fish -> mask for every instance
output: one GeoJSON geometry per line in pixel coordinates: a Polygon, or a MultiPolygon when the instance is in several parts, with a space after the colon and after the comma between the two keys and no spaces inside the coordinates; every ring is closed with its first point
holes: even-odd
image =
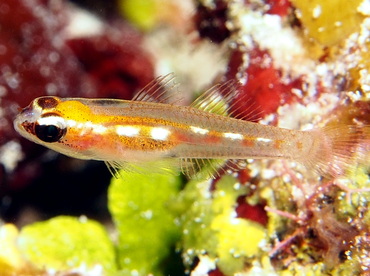
{"type": "Polygon", "coordinates": [[[209,165],[209,175],[215,177],[222,166],[217,160],[228,160],[233,164],[238,164],[240,160],[253,159],[283,159],[298,162],[320,174],[336,177],[344,174],[352,165],[357,153],[369,148],[362,145],[369,142],[370,127],[366,125],[340,125],[333,127],[324,127],[306,131],[287,129],[235,118],[234,114],[239,85],[235,80],[217,84],[205,92],[189,106],[179,105],[179,100],[171,95],[176,86],[173,73],[154,79],[131,100],[75,98],[61,98],[54,96],[43,96],[35,99],[15,117],[14,126],[17,132],[26,139],[73,158],[104,161],[113,174],[120,169],[128,170],[141,168],[143,172],[162,170],[168,170],[168,166],[179,167],[185,175],[192,177],[203,167],[209,165]]]}

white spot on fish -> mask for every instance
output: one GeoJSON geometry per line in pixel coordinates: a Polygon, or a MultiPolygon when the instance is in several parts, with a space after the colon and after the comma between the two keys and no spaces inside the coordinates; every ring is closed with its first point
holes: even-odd
{"type": "Polygon", "coordinates": [[[272,142],[272,139],[258,137],[258,138],[255,139],[259,142],[263,142],[268,143],[272,142]]]}
{"type": "Polygon", "coordinates": [[[234,133],[223,133],[223,135],[226,139],[227,138],[235,140],[241,140],[243,139],[243,135],[242,134],[234,133]]]}
{"type": "Polygon", "coordinates": [[[165,141],[168,137],[170,133],[170,131],[164,128],[160,127],[154,127],[156,128],[152,128],[150,133],[152,138],[156,140],[160,140],[165,141]]]}
{"type": "Polygon", "coordinates": [[[205,135],[206,134],[210,131],[209,130],[193,126],[190,126],[190,128],[194,133],[199,134],[205,135]]]}
{"type": "Polygon", "coordinates": [[[101,125],[97,124],[96,123],[93,127],[93,132],[98,134],[102,134],[106,132],[107,128],[101,125]]]}
{"type": "Polygon", "coordinates": [[[66,127],[66,123],[64,119],[62,117],[56,116],[46,116],[48,117],[43,117],[38,119],[37,122],[40,125],[54,125],[60,128],[64,128],[66,127]]]}
{"type": "Polygon", "coordinates": [[[69,128],[82,128],[84,124],[82,123],[78,123],[74,120],[67,120],[66,123],[69,128]]]}
{"type": "Polygon", "coordinates": [[[117,134],[122,136],[133,137],[138,135],[140,131],[140,129],[136,127],[130,126],[117,126],[116,128],[116,132],[117,134]]]}

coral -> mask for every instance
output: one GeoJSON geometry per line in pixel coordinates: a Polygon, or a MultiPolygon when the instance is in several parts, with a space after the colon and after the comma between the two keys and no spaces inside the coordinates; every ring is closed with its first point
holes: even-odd
{"type": "Polygon", "coordinates": [[[341,42],[352,33],[358,31],[361,23],[365,17],[357,9],[364,0],[358,0],[349,2],[344,0],[332,0],[323,2],[318,0],[307,2],[309,1],[290,0],[297,9],[296,13],[307,33],[308,37],[313,39],[325,46],[332,46],[341,42]]]}
{"type": "Polygon", "coordinates": [[[45,222],[40,222],[24,227],[19,234],[13,225],[5,225],[0,228],[3,235],[2,247],[7,249],[8,254],[3,254],[0,258],[2,275],[15,275],[14,273],[33,275],[47,275],[46,270],[61,271],[71,271],[86,273],[95,271],[105,275],[113,275],[116,271],[115,257],[113,245],[104,228],[99,224],[86,218],[76,218],[61,216],[45,222]],[[3,267],[7,267],[5,272],[3,267]],[[7,245],[10,242],[14,243],[7,245]]]}
{"type": "Polygon", "coordinates": [[[291,1],[289,0],[267,0],[266,3],[269,7],[267,13],[268,14],[273,14],[278,15],[282,17],[289,15],[292,9],[291,1]]]}
{"type": "Polygon", "coordinates": [[[213,42],[220,43],[229,37],[231,33],[229,29],[226,27],[227,17],[227,3],[222,0],[218,0],[211,4],[198,1],[197,12],[195,18],[195,24],[201,38],[209,38],[213,42]]]}
{"type": "MultiPolygon", "coordinates": [[[[242,84],[234,113],[243,118],[251,112],[258,113],[262,118],[262,122],[290,128],[311,128],[315,125],[368,124],[367,110],[368,106],[367,88],[368,84],[366,59],[368,30],[365,23],[361,27],[366,11],[357,12],[359,3],[351,3],[347,10],[333,16],[329,15],[335,6],[342,9],[345,4],[338,1],[331,1],[312,10],[316,4],[296,1],[280,3],[282,8],[278,13],[273,10],[278,1],[257,1],[231,2],[224,1],[228,25],[234,44],[230,44],[231,52],[226,78],[231,79],[238,78],[242,84]],[[355,91],[345,93],[340,92],[349,88],[349,83],[355,91]],[[293,9],[301,22],[291,17],[293,9]],[[324,31],[319,28],[337,28],[332,31],[324,31]],[[300,32],[299,27],[308,31],[304,35],[300,32]],[[336,19],[343,24],[334,27],[336,19]],[[312,46],[312,38],[316,40],[317,46],[312,46]],[[312,11],[319,17],[312,19],[312,11]],[[324,46],[332,46],[324,50],[318,49],[324,46]],[[344,68],[351,69],[351,76],[347,72],[344,68]],[[347,44],[342,42],[346,38],[347,44]]],[[[361,265],[367,262],[360,259],[365,249],[369,224],[360,221],[356,218],[368,213],[365,206],[348,203],[346,211],[336,205],[344,202],[343,195],[362,198],[362,204],[367,203],[368,177],[365,173],[358,174],[362,170],[367,171],[368,147],[366,143],[354,149],[364,163],[356,173],[343,177],[349,181],[342,185],[338,184],[343,180],[318,179],[315,175],[295,165],[293,170],[290,165],[271,162],[253,162],[248,165],[249,173],[244,185],[256,187],[254,192],[246,195],[236,210],[248,209],[248,205],[242,202],[257,201],[262,207],[265,202],[269,220],[263,220],[266,225],[270,239],[280,241],[271,249],[272,263],[276,270],[294,274],[306,271],[314,271],[318,274],[327,273],[346,273],[351,265],[358,273],[364,273],[367,269],[361,270],[361,265]]],[[[209,266],[210,275],[222,271],[209,266]]],[[[200,257],[200,264],[206,263],[200,257]]]]}
{"type": "Polygon", "coordinates": [[[231,275],[242,270],[248,259],[260,254],[260,245],[265,237],[265,229],[259,224],[248,219],[238,218],[235,209],[239,196],[244,195],[248,189],[244,186],[238,185],[237,180],[231,176],[225,175],[216,183],[216,188],[211,192],[211,181],[190,181],[180,195],[174,204],[180,218],[180,224],[182,228],[182,236],[180,242],[185,263],[191,264],[196,256],[212,260],[213,265],[218,267],[221,271],[227,275],[231,275]]]}
{"type": "Polygon", "coordinates": [[[15,274],[19,275],[23,274],[32,275],[38,275],[45,271],[38,269],[26,261],[22,253],[17,246],[17,241],[19,234],[18,230],[13,224],[7,224],[0,227],[0,234],[1,236],[0,243],[2,247],[2,251],[0,257],[0,271],[1,275],[8,276],[15,275],[15,274]]]}
{"type": "Polygon", "coordinates": [[[146,175],[140,173],[120,171],[120,178],[113,179],[109,191],[109,208],[117,228],[119,234],[118,239],[117,254],[118,262],[122,275],[146,275],[150,274],[157,275],[165,275],[163,266],[162,265],[169,256],[171,248],[174,246],[179,234],[179,230],[174,216],[168,211],[167,202],[176,196],[181,184],[180,178],[174,174],[164,175],[147,173],[146,175]]]}
{"type": "Polygon", "coordinates": [[[154,78],[154,69],[150,55],[145,52],[141,46],[142,42],[141,37],[126,25],[122,25],[119,34],[113,34],[114,30],[107,30],[104,34],[95,36],[81,37],[70,39],[66,42],[73,52],[85,71],[93,80],[100,97],[110,98],[131,99],[136,92],[142,88],[154,78]],[[130,36],[129,42],[125,41],[130,36]]]}
{"type": "Polygon", "coordinates": [[[294,89],[301,89],[303,84],[302,79],[298,78],[289,81],[283,80],[281,71],[274,67],[273,61],[267,51],[262,51],[257,48],[255,48],[248,52],[249,63],[246,69],[243,68],[243,55],[237,52],[232,54],[229,65],[229,72],[227,72],[229,78],[234,78],[240,70],[246,75],[247,81],[241,88],[241,92],[235,99],[238,103],[235,107],[235,112],[239,115],[235,116],[241,118],[252,111],[257,113],[262,117],[272,113],[275,113],[281,105],[290,104],[298,99],[297,95],[294,94],[294,89]],[[251,103],[255,106],[255,110],[250,108],[251,103]]]}
{"type": "Polygon", "coordinates": [[[121,12],[124,16],[126,18],[137,27],[143,30],[149,30],[154,28],[159,25],[172,25],[172,27],[183,28],[184,22],[186,19],[185,13],[182,5],[186,6],[187,2],[184,0],[180,5],[177,1],[170,0],[121,0],[118,2],[118,6],[121,12]]]}

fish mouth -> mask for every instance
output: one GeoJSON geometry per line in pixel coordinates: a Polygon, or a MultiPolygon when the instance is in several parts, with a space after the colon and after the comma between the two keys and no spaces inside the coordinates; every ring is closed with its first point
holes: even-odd
{"type": "Polygon", "coordinates": [[[22,110],[15,118],[13,123],[15,130],[23,136],[24,136],[26,130],[27,133],[33,134],[33,128],[39,114],[36,114],[35,110],[30,106],[25,107],[27,108],[22,109],[22,110]]]}

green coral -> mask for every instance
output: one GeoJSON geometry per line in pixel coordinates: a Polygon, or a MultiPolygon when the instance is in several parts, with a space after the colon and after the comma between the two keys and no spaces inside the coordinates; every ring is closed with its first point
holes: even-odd
{"type": "Polygon", "coordinates": [[[121,178],[113,179],[109,191],[109,207],[118,231],[118,261],[121,271],[121,275],[146,275],[150,274],[157,275],[163,275],[161,264],[169,255],[170,251],[178,237],[178,233],[179,229],[176,223],[175,217],[170,213],[166,205],[169,199],[176,196],[181,186],[181,180],[178,176],[163,174],[148,174],[146,175],[138,173],[121,171],[121,178]]]}
{"type": "Polygon", "coordinates": [[[65,270],[85,266],[87,271],[91,269],[103,269],[103,275],[111,275],[116,271],[114,247],[106,231],[103,226],[96,222],[83,217],[79,218],[60,216],[47,221],[35,223],[24,227],[21,231],[18,240],[19,249],[30,262],[41,268],[46,268],[58,270],[65,270]]]}
{"type": "Polygon", "coordinates": [[[138,27],[144,30],[150,29],[156,24],[157,18],[156,10],[157,8],[157,4],[155,0],[134,0],[136,1],[128,0],[120,0],[119,3],[119,7],[123,15],[130,21],[138,27]]]}
{"type": "Polygon", "coordinates": [[[236,201],[239,196],[245,194],[247,190],[245,187],[238,184],[236,179],[231,176],[225,176],[217,182],[216,191],[210,192],[210,181],[200,181],[194,180],[189,182],[174,205],[181,214],[181,224],[183,229],[181,243],[184,253],[185,260],[190,264],[195,256],[207,254],[211,258],[216,260],[217,265],[225,275],[232,275],[237,272],[243,271],[247,260],[259,254],[260,250],[260,243],[265,239],[265,229],[259,224],[245,219],[237,218],[235,213],[236,201]]]}
{"type": "MultiPolygon", "coordinates": [[[[348,191],[344,191],[340,192],[338,196],[338,200],[336,201],[338,214],[341,219],[347,219],[349,216],[354,217],[359,211],[359,209],[367,209],[368,203],[370,200],[370,194],[369,185],[370,187],[369,169],[363,166],[359,166],[352,172],[347,181],[343,183],[348,191]],[[351,192],[348,196],[347,192],[351,192]]],[[[370,224],[368,218],[366,224],[370,224]]],[[[368,215],[368,209],[366,213],[368,215]]]]}

